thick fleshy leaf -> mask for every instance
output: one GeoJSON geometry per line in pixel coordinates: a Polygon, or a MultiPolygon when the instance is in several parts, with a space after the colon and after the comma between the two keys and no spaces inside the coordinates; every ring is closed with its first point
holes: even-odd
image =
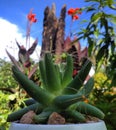
{"type": "Polygon", "coordinates": [[[78,111],[85,114],[94,116],[100,118],[98,119],[103,119],[105,115],[104,114],[102,111],[94,106],[91,105],[84,102],[78,102],[76,105],[77,109],[75,110],[79,110],[78,111]]]}
{"type": "Polygon", "coordinates": [[[46,75],[46,79],[49,91],[55,93],[56,94],[60,92],[57,90],[61,89],[61,83],[59,77],[57,73],[57,71],[53,62],[53,60],[51,54],[47,53],[45,55],[45,65],[46,75]]]}
{"type": "Polygon", "coordinates": [[[86,97],[88,97],[92,90],[93,90],[94,84],[94,79],[92,78],[91,77],[88,81],[83,87],[80,91],[80,93],[81,93],[86,97]]]}
{"type": "Polygon", "coordinates": [[[82,86],[87,76],[88,75],[92,65],[91,61],[87,60],[84,65],[83,65],[81,69],[77,75],[75,77],[68,85],[64,90],[64,93],[67,94],[73,94],[78,92],[78,91],[82,86]]]}
{"type": "Polygon", "coordinates": [[[34,104],[33,104],[21,109],[22,110],[18,110],[8,115],[7,120],[8,122],[12,122],[15,121],[20,120],[21,117],[26,113],[31,110],[36,111],[38,111],[40,113],[42,111],[43,107],[41,104],[37,103],[36,103],[34,104]]]}
{"type": "Polygon", "coordinates": [[[28,78],[26,75],[21,72],[15,67],[13,67],[12,70],[14,75],[16,79],[19,83],[29,95],[37,101],[41,103],[42,104],[48,105],[50,102],[52,98],[52,94],[51,94],[43,89],[41,88],[32,81],[29,79],[28,78]]]}
{"type": "Polygon", "coordinates": [[[79,112],[75,110],[66,110],[65,113],[71,120],[71,118],[74,119],[76,121],[81,122],[85,122],[86,120],[86,119],[83,114],[82,114],[79,112]]]}
{"type": "Polygon", "coordinates": [[[53,104],[55,104],[55,106],[60,107],[58,108],[64,109],[77,102],[78,101],[84,100],[83,99],[83,95],[80,93],[76,93],[78,94],[74,94],[70,95],[72,94],[68,95],[63,95],[59,96],[54,99],[53,104]]]}
{"type": "Polygon", "coordinates": [[[39,64],[40,76],[42,84],[42,85],[45,89],[49,90],[47,83],[46,77],[47,79],[46,74],[45,64],[44,61],[45,63],[44,59],[43,59],[39,61],[39,64]]]}
{"type": "Polygon", "coordinates": [[[65,69],[62,81],[62,86],[63,88],[67,86],[70,82],[72,80],[73,68],[73,60],[71,56],[69,54],[67,57],[65,69]]]}

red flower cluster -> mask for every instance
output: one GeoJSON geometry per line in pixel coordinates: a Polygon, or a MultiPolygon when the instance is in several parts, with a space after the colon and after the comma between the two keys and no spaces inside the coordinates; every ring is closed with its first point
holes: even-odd
{"type": "Polygon", "coordinates": [[[27,16],[28,20],[32,23],[38,22],[37,21],[36,17],[35,19],[36,14],[33,14],[31,9],[29,13],[27,16]]]}
{"type": "Polygon", "coordinates": [[[81,10],[82,9],[78,8],[73,9],[75,8],[70,8],[68,11],[68,15],[71,15],[73,20],[75,20],[79,19],[79,16],[76,14],[81,14],[81,10]]]}

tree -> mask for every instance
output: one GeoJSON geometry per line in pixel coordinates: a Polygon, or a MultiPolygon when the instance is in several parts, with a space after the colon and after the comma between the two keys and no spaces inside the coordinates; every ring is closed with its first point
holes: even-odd
{"type": "Polygon", "coordinates": [[[109,9],[111,13],[113,10],[114,12],[116,11],[116,7],[115,6],[116,2],[113,0],[85,0],[85,2],[89,2],[90,4],[91,5],[84,8],[83,9],[85,12],[90,14],[91,15],[90,20],[89,20],[85,29],[82,29],[82,31],[78,33],[79,38],[77,39],[84,39],[88,42],[88,46],[89,56],[95,55],[95,62],[96,70],[98,70],[102,65],[108,73],[109,78],[112,78],[112,85],[116,85],[116,65],[115,67],[116,61],[116,31],[114,25],[116,25],[116,20],[115,22],[116,16],[108,12],[109,9]]]}

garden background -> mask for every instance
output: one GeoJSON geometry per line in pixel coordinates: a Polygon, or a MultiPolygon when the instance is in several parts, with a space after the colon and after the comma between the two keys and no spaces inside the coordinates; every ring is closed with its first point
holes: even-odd
{"type": "MultiPolygon", "coordinates": [[[[65,0],[61,1],[55,0],[11,0],[10,2],[7,0],[0,0],[1,4],[0,5],[1,12],[0,13],[0,41],[1,45],[0,50],[0,104],[1,102],[0,109],[0,130],[8,129],[9,123],[6,122],[7,115],[13,111],[20,108],[18,106],[22,107],[23,99],[26,99],[25,94],[19,89],[18,85],[15,81],[12,76],[11,68],[12,64],[9,59],[5,51],[6,48],[17,60],[18,56],[18,50],[15,39],[22,45],[26,46],[26,37],[27,19],[27,15],[31,8],[36,15],[37,21],[31,28],[31,35],[30,40],[32,43],[35,38],[38,38],[38,45],[34,53],[31,57],[33,64],[37,63],[39,59],[40,50],[42,42],[43,21],[44,15],[44,10],[46,6],[52,6],[52,3],[55,3],[56,7],[56,14],[59,18],[60,11],[63,5],[66,4],[67,10],[71,8],[77,8],[77,7],[82,9],[82,14],[79,15],[79,19],[72,22],[71,17],[67,15],[65,21],[66,22],[65,29],[65,37],[70,36],[72,39],[77,36],[83,49],[86,45],[88,48],[88,56],[92,61],[96,72],[94,76],[95,80],[95,84],[93,93],[90,97],[90,102],[100,108],[106,115],[104,120],[105,120],[108,130],[115,130],[116,128],[115,124],[116,120],[116,60],[116,4],[116,0],[71,0],[73,1],[65,0]]],[[[35,76],[39,74],[38,71],[35,76]]]]}

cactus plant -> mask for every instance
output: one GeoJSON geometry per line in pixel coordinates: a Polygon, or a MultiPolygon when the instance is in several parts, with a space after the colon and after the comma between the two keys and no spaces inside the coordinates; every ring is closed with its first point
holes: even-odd
{"type": "Polygon", "coordinates": [[[13,74],[15,78],[28,94],[33,98],[34,102],[34,103],[27,106],[21,110],[19,110],[9,115],[8,116],[7,121],[10,121],[9,122],[18,120],[22,117],[24,113],[29,112],[27,111],[32,110],[37,114],[33,116],[33,121],[36,123],[47,123],[49,116],[54,112],[56,112],[66,118],[66,120],[75,119],[76,122],[86,122],[86,115],[89,115],[97,117],[100,119],[104,119],[104,113],[96,107],[84,102],[85,98],[87,98],[89,95],[94,85],[94,81],[91,77],[85,85],[84,82],[91,68],[92,64],[90,60],[87,60],[79,72],[74,78],[72,77],[73,69],[73,62],[72,55],[67,55],[66,59],[66,63],[64,63],[55,64],[55,63],[51,54],[50,53],[46,53],[43,57],[39,62],[39,66],[41,83],[40,86],[39,86],[32,81],[25,75],[15,66],[12,67],[13,74]],[[64,67],[62,67],[62,64],[63,64],[64,67]]]}

